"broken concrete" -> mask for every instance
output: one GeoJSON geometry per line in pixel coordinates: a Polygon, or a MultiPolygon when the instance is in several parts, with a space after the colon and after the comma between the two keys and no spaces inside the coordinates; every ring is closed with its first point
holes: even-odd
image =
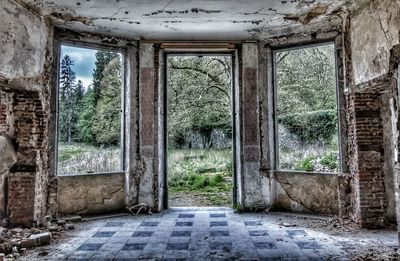
{"type": "Polygon", "coordinates": [[[124,201],[124,174],[94,174],[90,175],[59,176],[58,195],[58,210],[59,215],[78,214],[83,214],[87,215],[92,214],[104,213],[122,210],[125,208],[124,201]]]}
{"type": "Polygon", "coordinates": [[[308,173],[295,173],[275,172],[274,179],[276,182],[275,200],[273,206],[273,208],[297,212],[305,212],[326,214],[333,215],[337,215],[339,206],[338,201],[338,176],[334,174],[308,173]]]}

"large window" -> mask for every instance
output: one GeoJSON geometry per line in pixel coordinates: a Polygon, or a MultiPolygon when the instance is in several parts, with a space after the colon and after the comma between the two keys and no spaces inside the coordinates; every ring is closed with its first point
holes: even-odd
{"type": "Polygon", "coordinates": [[[276,98],[278,165],[278,169],[313,172],[339,172],[338,123],[336,85],[336,69],[334,44],[327,44],[296,49],[288,49],[275,52],[276,98]]]}
{"type": "Polygon", "coordinates": [[[121,54],[113,51],[89,49],[62,45],[61,50],[58,92],[58,165],[57,170],[59,175],[68,175],[88,173],[111,172],[117,172],[122,170],[122,137],[121,133],[122,117],[123,66],[121,54]]]}

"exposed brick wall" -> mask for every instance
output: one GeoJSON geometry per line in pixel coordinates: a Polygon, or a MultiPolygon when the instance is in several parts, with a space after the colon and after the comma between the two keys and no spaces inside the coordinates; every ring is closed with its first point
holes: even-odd
{"type": "Polygon", "coordinates": [[[382,167],[383,161],[383,130],[382,121],[380,117],[380,105],[379,93],[354,93],[349,96],[352,114],[349,118],[350,149],[349,153],[350,157],[350,169],[352,176],[352,197],[353,217],[361,226],[371,228],[383,225],[386,207],[385,192],[384,175],[382,167]]]}
{"type": "Polygon", "coordinates": [[[37,221],[45,210],[46,205],[47,185],[47,154],[44,146],[45,136],[47,132],[46,113],[43,107],[41,98],[38,92],[31,91],[5,92],[0,92],[0,133],[6,133],[13,139],[16,146],[18,161],[10,171],[8,184],[8,215],[12,224],[31,226],[33,221],[37,221]]]}
{"type": "Polygon", "coordinates": [[[13,224],[19,224],[29,226],[34,222],[34,203],[33,205],[35,194],[35,182],[36,172],[11,172],[9,178],[8,205],[10,222],[13,224]]]}

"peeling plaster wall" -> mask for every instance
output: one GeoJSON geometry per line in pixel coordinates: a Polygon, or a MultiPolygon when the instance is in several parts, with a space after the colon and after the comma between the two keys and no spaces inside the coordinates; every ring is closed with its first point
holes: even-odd
{"type": "Polygon", "coordinates": [[[352,60],[354,76],[354,84],[358,84],[366,82],[383,75],[389,72],[389,67],[390,51],[394,45],[399,44],[400,10],[400,0],[375,0],[367,4],[364,9],[359,10],[352,19],[352,25],[351,38],[352,44],[351,48],[352,52],[352,60]]]}
{"type": "Polygon", "coordinates": [[[55,174],[49,172],[49,126],[50,106],[49,93],[53,85],[52,48],[53,28],[49,24],[47,20],[33,11],[26,8],[15,1],[3,0],[0,4],[0,94],[5,92],[8,97],[0,107],[6,108],[6,117],[0,121],[4,121],[7,128],[0,130],[0,132],[9,135],[16,145],[17,157],[17,162],[10,171],[8,187],[8,213],[11,223],[30,226],[34,223],[40,223],[42,217],[47,213],[48,191],[48,181],[50,176],[55,174]]]}
{"type": "Polygon", "coordinates": [[[274,1],[256,0],[249,1],[235,0],[203,1],[196,0],[192,1],[180,0],[166,1],[162,0],[142,1],[98,0],[94,1],[36,0],[20,0],[52,18],[57,26],[64,27],[79,31],[93,32],[136,39],[157,40],[238,40],[261,39],[293,33],[299,33],[310,32],[342,24],[339,15],[348,1],[344,0],[311,0],[274,1]]]}
{"type": "Polygon", "coordinates": [[[394,101],[390,94],[386,93],[381,96],[381,105],[382,103],[381,115],[384,133],[383,134],[383,146],[384,150],[383,161],[383,169],[385,181],[386,203],[386,216],[389,220],[394,221],[396,220],[396,209],[394,186],[394,166],[395,162],[394,147],[393,124],[392,117],[393,117],[391,108],[393,108],[394,101]]]}
{"type": "Polygon", "coordinates": [[[11,80],[21,78],[34,78],[39,76],[44,72],[45,58],[45,53],[47,42],[50,37],[48,27],[43,19],[35,14],[27,10],[23,7],[10,0],[2,0],[0,4],[0,14],[1,18],[0,29],[0,78],[11,80]]]}
{"type": "Polygon", "coordinates": [[[338,196],[338,176],[333,174],[309,173],[295,173],[275,172],[274,176],[275,180],[275,200],[273,205],[274,209],[280,209],[297,212],[307,212],[325,214],[338,214],[339,207],[338,196]]]}
{"type": "Polygon", "coordinates": [[[105,213],[120,210],[125,208],[124,197],[124,184],[125,174],[94,174],[92,175],[60,176],[58,183],[58,207],[59,215],[74,214],[92,214],[105,213]]]}

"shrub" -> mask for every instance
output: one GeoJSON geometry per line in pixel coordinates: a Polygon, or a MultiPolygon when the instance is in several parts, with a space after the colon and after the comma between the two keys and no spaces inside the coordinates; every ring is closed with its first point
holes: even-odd
{"type": "Polygon", "coordinates": [[[302,171],[313,171],[314,167],[312,162],[313,158],[314,157],[307,157],[303,159],[297,162],[296,162],[295,166],[295,170],[302,171]]]}
{"type": "Polygon", "coordinates": [[[320,164],[327,167],[332,170],[338,169],[338,152],[334,151],[332,151],[323,156],[320,161],[320,164]]]}
{"type": "Polygon", "coordinates": [[[298,136],[301,141],[305,143],[313,143],[317,141],[323,141],[329,144],[332,140],[332,137],[337,130],[337,114],[336,110],[321,110],[317,111],[282,115],[278,118],[278,122],[286,128],[292,133],[298,136]]]}

